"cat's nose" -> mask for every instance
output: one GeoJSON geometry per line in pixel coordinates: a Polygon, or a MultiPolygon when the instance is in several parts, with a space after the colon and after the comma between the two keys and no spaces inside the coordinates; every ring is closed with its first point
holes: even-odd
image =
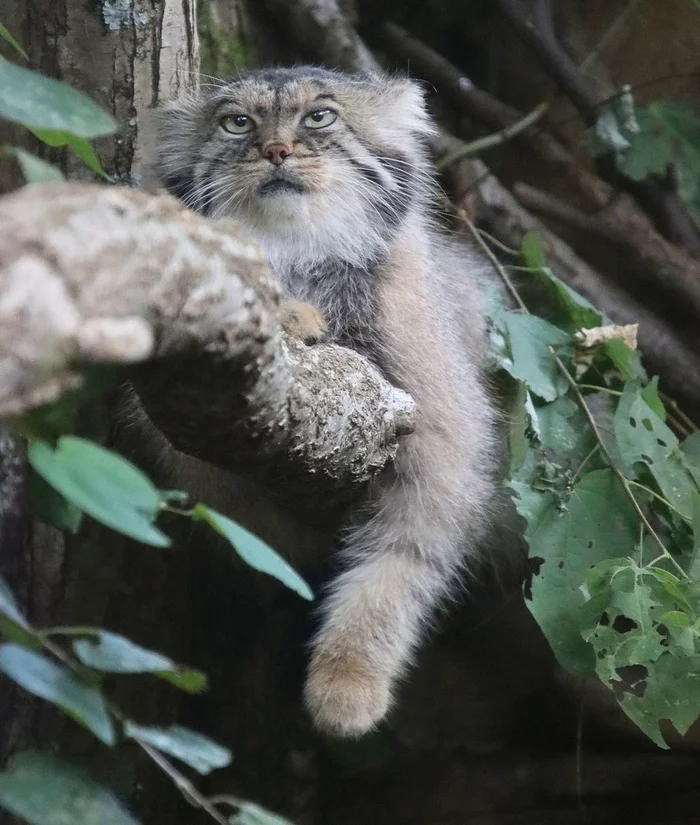
{"type": "Polygon", "coordinates": [[[282,165],[283,161],[292,153],[286,145],[279,143],[274,143],[266,146],[263,151],[263,156],[276,166],[282,165]]]}

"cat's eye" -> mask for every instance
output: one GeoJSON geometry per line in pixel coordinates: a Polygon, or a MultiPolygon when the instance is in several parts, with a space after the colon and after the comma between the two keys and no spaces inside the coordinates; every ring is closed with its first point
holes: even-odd
{"type": "Polygon", "coordinates": [[[252,131],[255,127],[255,121],[250,117],[243,114],[238,114],[234,115],[227,115],[221,118],[220,124],[223,129],[231,134],[239,135],[252,131]]]}
{"type": "Polygon", "coordinates": [[[330,125],[336,121],[337,117],[337,113],[331,109],[324,108],[313,111],[306,116],[303,121],[304,125],[309,128],[322,128],[330,125]]]}

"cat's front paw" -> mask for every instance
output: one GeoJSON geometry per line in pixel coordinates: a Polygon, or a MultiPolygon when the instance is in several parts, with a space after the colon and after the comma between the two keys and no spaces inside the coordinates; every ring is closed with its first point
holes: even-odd
{"type": "Polygon", "coordinates": [[[325,338],[327,331],[327,325],[324,317],[313,305],[299,301],[289,300],[283,302],[280,308],[282,327],[287,334],[308,344],[318,343],[325,338]]]}
{"type": "Polygon", "coordinates": [[[372,668],[366,659],[355,653],[328,652],[317,648],[312,658],[305,687],[305,702],[317,728],[327,733],[347,737],[358,737],[373,729],[384,718],[391,704],[391,678],[372,668]]]}

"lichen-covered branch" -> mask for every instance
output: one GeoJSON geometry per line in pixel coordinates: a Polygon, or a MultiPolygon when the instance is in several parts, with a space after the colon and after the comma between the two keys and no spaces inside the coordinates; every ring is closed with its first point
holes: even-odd
{"type": "Polygon", "coordinates": [[[168,196],[90,185],[68,185],[24,189],[0,201],[0,415],[17,414],[57,398],[64,390],[79,385],[88,366],[102,364],[132,364],[131,373],[150,416],[177,448],[227,469],[263,474],[272,487],[303,486],[306,498],[329,507],[349,498],[395,454],[398,436],[412,431],[414,404],[406,394],[390,386],[367,360],[344,348],[323,345],[311,348],[283,337],[278,318],[280,289],[262,254],[232,222],[211,223],[186,210],[168,196]]]}

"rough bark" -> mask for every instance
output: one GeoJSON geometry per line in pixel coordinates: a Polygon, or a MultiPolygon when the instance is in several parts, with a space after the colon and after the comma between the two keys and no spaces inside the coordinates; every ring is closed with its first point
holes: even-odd
{"type": "Polygon", "coordinates": [[[177,448],[232,472],[257,468],[269,480],[289,491],[302,490],[307,509],[329,508],[352,497],[395,454],[398,436],[412,431],[413,401],[403,392],[390,386],[369,362],[349,350],[334,346],[310,347],[282,338],[277,312],[281,292],[260,251],[229,222],[211,223],[185,210],[173,198],[122,189],[70,184],[60,187],[31,187],[6,198],[0,205],[0,414],[17,414],[52,400],[80,382],[81,371],[92,365],[155,362],[140,368],[138,386],[151,417],[177,448]],[[202,387],[206,387],[206,404],[202,404],[202,387]]]}

